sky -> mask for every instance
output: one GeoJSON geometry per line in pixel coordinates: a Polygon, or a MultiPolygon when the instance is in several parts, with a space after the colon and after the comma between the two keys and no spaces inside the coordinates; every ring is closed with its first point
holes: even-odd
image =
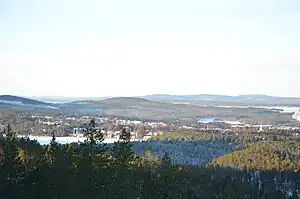
{"type": "Polygon", "coordinates": [[[300,0],[193,0],[153,0],[149,1],[133,0],[25,0],[0,0],[0,94],[9,94],[23,96],[54,96],[83,97],[118,96],[137,96],[149,94],[218,94],[230,95],[251,94],[264,94],[276,96],[300,97],[300,0]]]}

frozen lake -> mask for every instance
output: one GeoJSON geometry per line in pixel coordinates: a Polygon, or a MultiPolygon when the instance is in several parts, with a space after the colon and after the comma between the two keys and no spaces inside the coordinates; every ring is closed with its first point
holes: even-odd
{"type": "MultiPolygon", "coordinates": [[[[64,144],[76,142],[82,142],[86,140],[86,138],[82,137],[74,137],[70,136],[68,137],[56,137],[56,141],[61,144],[64,144]]],[[[27,136],[32,140],[37,140],[41,145],[45,145],[49,144],[52,138],[51,136],[27,136]]],[[[107,143],[113,143],[119,141],[116,139],[106,139],[102,142],[107,143]]]]}

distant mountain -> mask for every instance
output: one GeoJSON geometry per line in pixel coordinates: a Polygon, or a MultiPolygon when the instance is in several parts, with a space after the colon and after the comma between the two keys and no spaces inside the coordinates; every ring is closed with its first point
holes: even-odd
{"type": "Polygon", "coordinates": [[[35,99],[36,100],[45,102],[50,103],[67,103],[76,101],[93,100],[101,100],[109,98],[107,97],[70,97],[56,96],[58,97],[52,96],[54,97],[31,97],[31,99],[35,99]]]}
{"type": "MultiPolygon", "coordinates": [[[[59,107],[66,104],[74,106],[83,103],[92,102],[92,104],[105,105],[110,104],[114,104],[118,106],[121,104],[124,105],[132,103],[139,104],[141,99],[159,102],[177,103],[192,104],[214,106],[214,105],[223,106],[244,106],[242,105],[253,106],[265,105],[272,106],[300,106],[300,98],[286,97],[282,97],[263,95],[258,94],[252,95],[240,95],[236,96],[222,95],[202,94],[192,95],[180,95],[158,94],[153,94],[155,95],[150,95],[134,97],[70,97],[34,97],[30,99],[28,98],[6,95],[0,96],[0,100],[8,101],[12,101],[16,106],[21,100],[23,104],[38,105],[47,105],[52,106],[59,107]]],[[[0,101],[0,105],[1,104],[5,103],[0,101]]]]}
{"type": "Polygon", "coordinates": [[[114,98],[110,98],[98,101],[93,101],[95,102],[104,104],[108,104],[117,105],[122,104],[124,106],[132,106],[140,104],[151,103],[151,104],[156,103],[151,101],[150,101],[146,99],[135,97],[112,97],[114,98]]]}
{"type": "Polygon", "coordinates": [[[7,95],[1,95],[0,98],[0,105],[3,106],[8,107],[10,106],[25,107],[49,109],[58,109],[57,107],[52,104],[43,102],[41,101],[31,99],[17,96],[7,95]]]}
{"type": "Polygon", "coordinates": [[[70,103],[53,104],[27,98],[6,95],[4,96],[0,96],[0,106],[3,107],[20,109],[23,111],[40,111],[48,113],[63,113],[69,115],[103,115],[112,117],[127,118],[151,121],[169,121],[180,120],[188,123],[190,122],[194,123],[201,118],[213,118],[223,120],[251,122],[252,123],[258,123],[262,121],[267,121],[271,124],[283,123],[292,124],[294,121],[290,113],[282,113],[275,111],[257,108],[244,108],[234,107],[230,108],[211,106],[199,106],[201,99],[205,102],[210,102],[210,100],[219,100],[222,104],[226,103],[232,99],[237,101],[236,99],[251,99],[251,100],[259,98],[261,100],[262,96],[245,96],[239,97],[209,95],[177,96],[173,97],[168,95],[166,101],[161,101],[166,99],[166,96],[160,95],[155,97],[156,100],[151,100],[143,98],[133,97],[118,97],[100,100],[88,100],[69,102],[70,103]],[[174,101],[178,100],[181,103],[169,103],[168,101],[174,101]],[[184,102],[191,100],[186,105],[184,102]]]}
{"type": "MultiPolygon", "coordinates": [[[[101,100],[96,100],[78,101],[65,104],[67,109],[85,114],[90,113],[101,115],[123,118],[127,118],[151,121],[170,121],[179,120],[187,122],[191,121],[194,123],[201,118],[213,118],[223,120],[236,121],[236,120],[245,122],[258,123],[266,120],[271,124],[279,123],[283,121],[288,122],[293,122],[290,114],[286,114],[275,111],[265,109],[253,108],[230,108],[211,106],[199,106],[198,101],[194,101],[194,103],[186,104],[181,101],[179,104],[166,102],[169,100],[175,99],[171,96],[166,96],[168,97],[166,101],[162,101],[166,97],[161,95],[159,96],[155,96],[155,100],[151,100],[143,98],[133,97],[118,97],[101,100]]],[[[189,96],[185,98],[181,96],[177,96],[174,98],[178,100],[193,99],[197,100],[202,99],[197,96],[189,96]]],[[[234,97],[226,96],[223,98],[236,98],[234,97]]],[[[212,97],[211,95],[204,97],[212,97]]],[[[217,98],[218,96],[212,96],[217,98]]]]}
{"type": "Polygon", "coordinates": [[[176,103],[193,104],[197,105],[220,106],[300,106],[300,98],[284,97],[280,97],[264,95],[257,94],[251,95],[240,95],[236,96],[222,95],[202,94],[190,95],[179,95],[159,94],[155,94],[151,95],[132,97],[83,97],[34,97],[33,99],[42,101],[47,102],[55,106],[59,106],[67,104],[69,108],[73,109],[79,106],[79,107],[83,107],[82,103],[92,103],[88,106],[91,107],[108,106],[108,104],[120,107],[127,104],[133,103],[139,104],[141,99],[159,102],[176,103]]]}
{"type": "Polygon", "coordinates": [[[204,94],[194,95],[177,95],[159,94],[156,94],[152,95],[142,96],[142,98],[150,100],[169,101],[198,101],[202,100],[209,101],[224,101],[233,100],[234,98],[233,96],[217,95],[204,94]]]}
{"type": "Polygon", "coordinates": [[[152,95],[142,96],[142,98],[150,100],[162,101],[173,102],[187,102],[206,105],[287,105],[300,106],[300,98],[286,97],[277,97],[265,95],[241,95],[237,96],[217,95],[204,94],[194,95],[176,95],[158,94],[154,94],[156,95],[152,95]]]}
{"type": "Polygon", "coordinates": [[[166,103],[150,101],[142,98],[130,97],[116,97],[100,100],[93,100],[77,101],[64,104],[64,110],[69,110],[73,111],[77,113],[85,114],[89,113],[98,114],[102,114],[119,117],[141,118],[145,118],[141,115],[147,114],[158,106],[161,105],[165,105],[159,107],[163,108],[167,108],[166,103]]]}
{"type": "Polygon", "coordinates": [[[95,100],[77,101],[69,103],[67,104],[70,105],[79,105],[83,107],[95,108],[108,109],[121,108],[125,108],[131,107],[144,105],[142,106],[151,106],[155,104],[162,104],[162,102],[156,102],[148,100],[142,98],[132,97],[113,97],[115,98],[111,98],[100,100],[95,100]]]}
{"type": "Polygon", "coordinates": [[[25,104],[38,105],[47,104],[47,103],[40,101],[27,98],[21,97],[10,95],[1,95],[0,98],[1,101],[12,102],[14,102],[18,104],[25,104]]]}

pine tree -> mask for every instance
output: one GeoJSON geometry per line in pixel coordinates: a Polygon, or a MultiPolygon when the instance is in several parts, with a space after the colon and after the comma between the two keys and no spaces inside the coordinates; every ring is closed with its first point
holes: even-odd
{"type": "Polygon", "coordinates": [[[104,140],[104,136],[102,132],[98,129],[97,130],[97,125],[95,121],[95,118],[93,118],[90,122],[86,133],[85,135],[87,138],[87,142],[92,145],[98,144],[102,142],[104,140]]]}
{"type": "Polygon", "coordinates": [[[134,156],[134,154],[132,150],[132,144],[130,141],[130,132],[128,132],[124,127],[120,135],[120,138],[118,142],[114,143],[114,145],[112,149],[112,153],[113,155],[116,159],[117,163],[121,166],[127,167],[130,161],[133,160],[134,156]]]}
{"type": "MultiPolygon", "coordinates": [[[[3,151],[4,153],[2,158],[1,156],[0,169],[1,167],[0,173],[1,173],[0,177],[1,181],[1,187],[0,191],[1,193],[0,198],[14,198],[17,193],[15,193],[15,190],[17,190],[17,187],[20,186],[20,181],[22,180],[23,176],[23,169],[22,165],[20,161],[18,148],[16,144],[16,142],[13,138],[15,137],[9,137],[9,138],[5,140],[5,142],[3,146],[3,151]],[[1,196],[3,194],[6,196],[1,196]]],[[[9,132],[12,130],[8,128],[9,132]]]]}
{"type": "Polygon", "coordinates": [[[52,134],[52,138],[50,142],[50,146],[53,148],[58,146],[58,144],[56,140],[56,138],[54,132],[52,134]]]}
{"type": "Polygon", "coordinates": [[[130,142],[131,136],[129,131],[127,130],[125,129],[127,128],[123,128],[121,133],[120,136],[120,141],[123,142],[130,142]]]}
{"type": "Polygon", "coordinates": [[[92,198],[95,193],[96,189],[96,184],[97,180],[95,174],[96,176],[96,168],[100,168],[104,161],[99,155],[103,155],[106,150],[106,145],[103,143],[104,137],[103,133],[98,129],[97,130],[97,125],[94,117],[89,123],[87,131],[85,135],[87,139],[86,140],[81,146],[81,158],[80,162],[83,167],[79,168],[88,173],[88,175],[84,177],[83,176],[83,180],[87,180],[86,183],[91,190],[91,192],[89,192],[88,198],[92,198]]]}
{"type": "Polygon", "coordinates": [[[169,154],[170,153],[166,152],[163,157],[162,160],[162,164],[165,166],[171,166],[171,160],[169,156],[169,154]]]}
{"type": "Polygon", "coordinates": [[[46,161],[51,164],[54,164],[55,160],[57,157],[57,152],[59,148],[58,147],[58,143],[56,141],[55,135],[53,131],[52,136],[52,138],[49,145],[46,147],[45,156],[46,161]]]}
{"type": "Polygon", "coordinates": [[[5,131],[4,135],[5,133],[6,139],[11,140],[15,139],[15,131],[14,133],[11,127],[11,125],[12,124],[8,123],[7,128],[6,126],[4,133],[5,131]]]}
{"type": "Polygon", "coordinates": [[[126,194],[127,198],[131,198],[130,195],[132,195],[135,191],[131,190],[136,188],[135,184],[136,183],[131,180],[134,175],[131,163],[134,159],[134,154],[132,150],[132,144],[130,141],[130,133],[127,128],[123,128],[121,132],[119,141],[114,143],[113,147],[112,148],[111,153],[114,158],[114,163],[113,168],[115,169],[115,173],[113,176],[113,187],[119,191],[117,192],[116,193],[116,198],[123,198],[126,194]]]}

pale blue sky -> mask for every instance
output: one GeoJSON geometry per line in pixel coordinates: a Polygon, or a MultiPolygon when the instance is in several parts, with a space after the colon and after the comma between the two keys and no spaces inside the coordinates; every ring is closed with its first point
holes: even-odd
{"type": "Polygon", "coordinates": [[[300,0],[187,0],[183,1],[171,0],[153,0],[149,1],[135,0],[30,0],[0,0],[0,94],[11,94],[29,96],[129,96],[158,93],[179,94],[198,94],[202,93],[235,95],[242,94],[264,94],[286,96],[300,96],[300,0]]]}

